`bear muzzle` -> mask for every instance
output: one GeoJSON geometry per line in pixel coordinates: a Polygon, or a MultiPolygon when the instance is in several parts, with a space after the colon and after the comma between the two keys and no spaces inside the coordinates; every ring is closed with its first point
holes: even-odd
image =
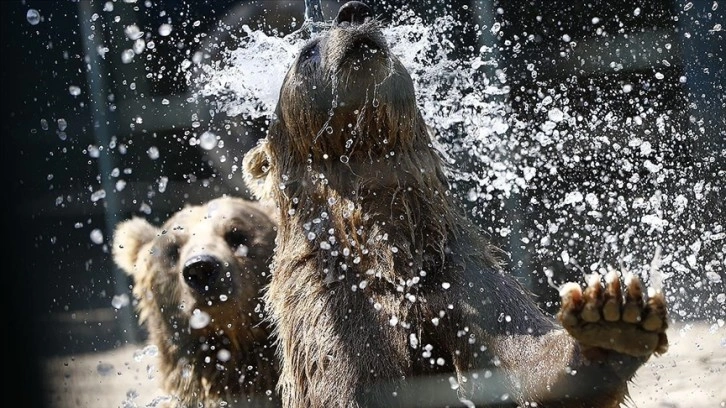
{"type": "Polygon", "coordinates": [[[209,298],[228,291],[224,289],[231,289],[232,285],[222,282],[224,277],[222,273],[223,268],[223,264],[217,257],[207,254],[192,256],[192,257],[186,260],[183,266],[182,274],[185,282],[188,286],[199,294],[209,298]]]}

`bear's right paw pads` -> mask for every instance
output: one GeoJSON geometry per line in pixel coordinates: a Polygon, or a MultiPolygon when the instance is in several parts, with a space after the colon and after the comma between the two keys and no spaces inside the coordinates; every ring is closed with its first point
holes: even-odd
{"type": "Polygon", "coordinates": [[[604,286],[598,274],[591,275],[584,292],[577,283],[566,283],[560,290],[562,305],[557,317],[565,329],[582,345],[588,347],[596,347],[638,357],[646,357],[652,354],[661,354],[667,351],[668,343],[666,334],[667,324],[666,302],[662,292],[650,290],[647,297],[643,294],[642,284],[634,274],[625,279],[627,283],[623,294],[620,277],[613,271],[606,276],[604,286]]]}

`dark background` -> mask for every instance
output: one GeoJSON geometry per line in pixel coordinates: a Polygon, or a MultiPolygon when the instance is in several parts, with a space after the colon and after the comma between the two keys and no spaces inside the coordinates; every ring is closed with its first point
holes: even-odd
{"type": "MultiPolygon", "coordinates": [[[[290,31],[289,16],[302,20],[302,2],[172,1],[157,2],[145,12],[145,3],[113,2],[114,12],[103,12],[104,2],[80,3],[73,1],[4,1],[0,3],[2,19],[3,183],[6,193],[3,223],[6,246],[4,270],[9,277],[10,320],[5,331],[15,375],[10,387],[22,391],[25,406],[43,406],[37,360],[44,356],[106,350],[143,338],[127,308],[111,308],[112,296],[128,292],[129,281],[113,265],[109,255],[110,232],[115,223],[136,213],[159,223],[186,203],[198,203],[225,193],[245,195],[220,172],[214,157],[187,142],[201,132],[194,122],[208,123],[208,107],[185,101],[189,91],[183,78],[170,74],[158,78],[156,73],[175,70],[199,45],[200,33],[218,33],[211,43],[234,40],[213,28],[221,18],[252,23],[253,28],[279,28],[281,35],[290,31]],[[122,28],[133,21],[144,31],[168,21],[175,27],[170,37],[155,38],[155,50],[136,55],[130,64],[121,63],[121,51],[132,47],[122,28]],[[86,57],[99,43],[109,47],[104,59],[86,57]],[[30,8],[39,10],[43,20],[32,26],[25,16],[30,8]],[[89,237],[96,228],[103,232],[104,244],[94,244],[89,237]],[[104,189],[106,197],[94,202],[93,192],[104,189]],[[115,191],[118,179],[127,181],[124,190],[115,191]],[[72,84],[82,89],[76,97],[68,91],[72,84]],[[159,150],[159,159],[150,158],[148,150],[159,150]],[[96,158],[93,146],[105,146],[96,158]],[[57,124],[60,118],[68,124],[62,131],[57,124]],[[121,15],[120,23],[108,17],[121,15]]],[[[677,178],[665,189],[703,179],[716,187],[700,210],[689,213],[694,227],[724,222],[725,139],[723,33],[707,31],[717,23],[724,24],[724,5],[713,11],[713,2],[695,2],[687,14],[679,1],[520,1],[497,2],[449,1],[444,5],[434,1],[416,2],[411,6],[429,22],[442,13],[453,13],[462,24],[462,34],[453,39],[464,53],[482,43],[496,47],[508,80],[511,115],[525,120],[540,121],[547,113],[536,106],[542,92],[558,88],[557,98],[586,116],[602,114],[601,105],[627,116],[643,107],[670,114],[674,136],[658,139],[664,167],[683,170],[683,180],[677,178]],[[498,21],[502,28],[497,35],[477,35],[466,27],[498,21]],[[636,84],[638,100],[615,91],[625,82],[636,84]],[[564,33],[579,44],[576,56],[562,39],[564,33]],[[655,69],[665,75],[662,81],[652,81],[655,69]],[[621,67],[608,65],[610,58],[623,62],[621,67]],[[614,59],[616,44],[627,44],[614,59]]],[[[611,191],[618,187],[602,186],[603,177],[611,181],[627,176],[603,152],[589,152],[598,158],[578,164],[558,163],[566,172],[532,182],[549,188],[530,190],[512,198],[472,204],[474,217],[512,257],[512,267],[539,296],[544,309],[552,311],[554,300],[542,273],[543,267],[553,268],[561,279],[579,277],[579,272],[561,268],[549,253],[516,243],[514,238],[540,233],[536,226],[560,215],[534,202],[557,201],[573,184],[611,191]],[[504,225],[513,227],[512,234],[504,238],[495,232],[504,225]]],[[[565,246],[587,258],[600,250],[572,235],[587,225],[575,219],[553,236],[553,247],[565,246]]],[[[234,145],[243,150],[264,134],[264,121],[234,124],[234,145]]],[[[698,305],[689,306],[687,317],[702,318],[724,306],[712,302],[700,310],[698,305]]],[[[703,294],[723,292],[723,283],[718,287],[705,285],[685,288],[703,294]]],[[[377,14],[385,15],[390,9],[410,2],[388,2],[386,7],[371,3],[377,14]]],[[[612,138],[627,137],[633,130],[600,129],[612,138]]],[[[702,251],[703,258],[724,257],[722,246],[702,251]]],[[[464,158],[461,162],[473,171],[481,171],[480,164],[464,158]]],[[[455,186],[460,193],[472,188],[462,182],[455,186]]],[[[640,129],[656,129],[659,124],[646,122],[640,129]]],[[[563,159],[553,152],[553,163],[563,159]]],[[[655,188],[644,183],[639,189],[655,188]]]]}

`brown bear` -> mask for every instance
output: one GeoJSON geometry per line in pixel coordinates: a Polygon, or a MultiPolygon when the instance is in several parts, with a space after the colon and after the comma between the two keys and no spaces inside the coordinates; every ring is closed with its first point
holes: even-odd
{"type": "Polygon", "coordinates": [[[432,144],[431,132],[418,109],[412,78],[388,45],[370,8],[361,2],[345,3],[329,29],[313,37],[302,49],[283,81],[275,117],[264,140],[245,155],[244,168],[247,184],[258,197],[271,198],[277,205],[280,220],[270,286],[264,297],[278,337],[281,368],[279,387],[285,408],[471,406],[616,407],[627,398],[627,383],[650,355],[666,351],[666,309],[663,294],[643,295],[639,279],[630,277],[622,290],[620,276],[610,274],[604,287],[598,275],[590,279],[584,293],[576,283],[564,286],[560,323],[543,312],[516,279],[505,271],[501,254],[468,218],[451,193],[442,159],[432,144]]]}
{"type": "Polygon", "coordinates": [[[114,232],[113,258],[118,266],[134,278],[133,292],[136,299],[140,322],[147,326],[150,343],[158,347],[159,365],[165,392],[170,393],[170,406],[187,407],[256,406],[280,406],[280,401],[275,392],[278,370],[273,337],[267,323],[263,318],[262,291],[269,280],[269,263],[273,254],[276,224],[270,209],[258,203],[239,198],[221,197],[200,205],[189,205],[171,216],[161,227],[156,227],[142,218],[134,217],[118,224],[114,232]]]}

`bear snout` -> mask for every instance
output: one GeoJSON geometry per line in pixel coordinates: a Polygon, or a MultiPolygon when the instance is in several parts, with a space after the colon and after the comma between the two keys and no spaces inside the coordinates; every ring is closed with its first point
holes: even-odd
{"type": "Polygon", "coordinates": [[[222,262],[217,258],[208,254],[201,254],[189,258],[184,264],[182,272],[184,279],[188,286],[204,296],[211,293],[215,283],[220,277],[222,269],[222,262]]]}
{"type": "Polygon", "coordinates": [[[341,6],[335,20],[335,24],[340,24],[345,22],[351,24],[361,24],[365,22],[367,18],[374,17],[371,8],[366,4],[359,1],[350,1],[341,6]]]}

